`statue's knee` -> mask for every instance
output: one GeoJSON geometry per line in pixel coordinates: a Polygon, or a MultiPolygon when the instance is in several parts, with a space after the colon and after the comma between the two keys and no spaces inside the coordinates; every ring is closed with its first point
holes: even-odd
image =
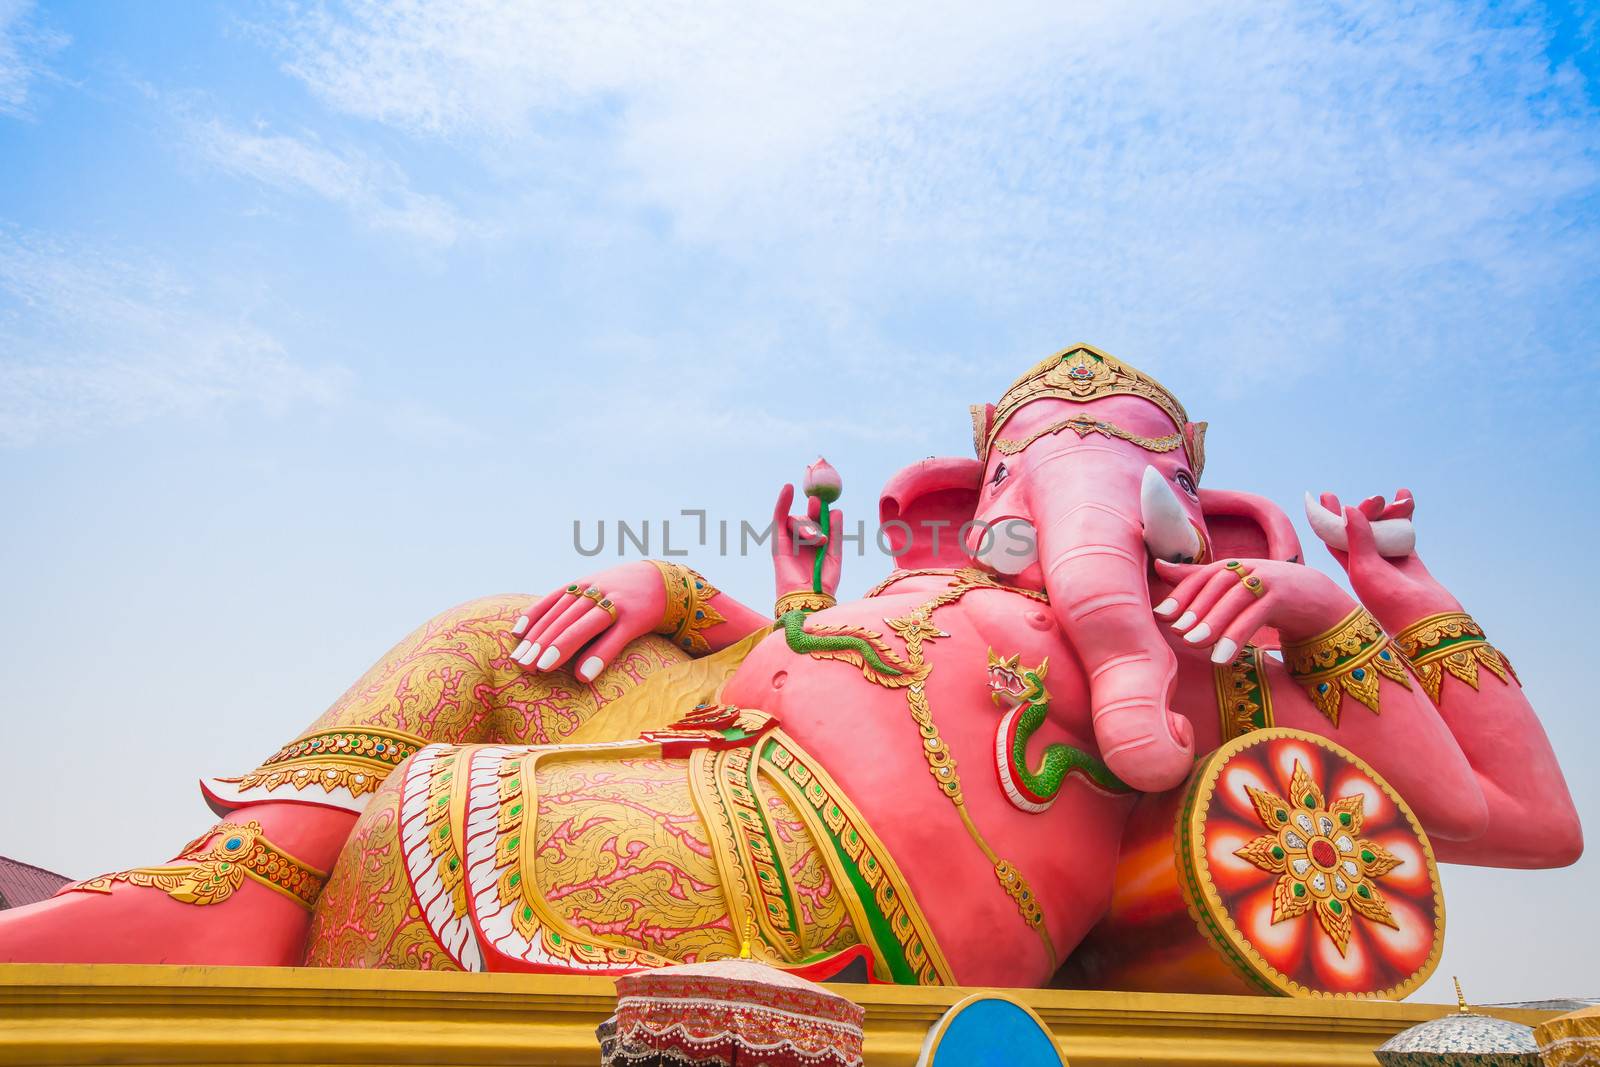
{"type": "Polygon", "coordinates": [[[503,624],[508,631],[517,616],[534,601],[530,594],[497,594],[476,598],[459,604],[437,614],[420,628],[424,632],[436,632],[464,628],[473,628],[503,624]]]}

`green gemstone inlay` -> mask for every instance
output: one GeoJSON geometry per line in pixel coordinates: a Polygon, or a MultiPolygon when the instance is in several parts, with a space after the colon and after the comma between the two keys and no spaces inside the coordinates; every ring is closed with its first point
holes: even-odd
{"type": "Polygon", "coordinates": [[[1330,903],[1330,909],[1337,915],[1342,914],[1343,910],[1343,903],[1337,900],[1332,900],[1330,903]]]}
{"type": "Polygon", "coordinates": [[[1271,851],[1273,858],[1280,859],[1284,858],[1284,850],[1278,846],[1274,846],[1271,851]]]}
{"type": "Polygon", "coordinates": [[[1303,884],[1297,883],[1293,887],[1293,892],[1296,897],[1304,897],[1306,893],[1306,888],[1303,884]]]}
{"type": "Polygon", "coordinates": [[[1360,854],[1360,858],[1366,863],[1374,862],[1375,856],[1370,850],[1363,849],[1360,854]]]}

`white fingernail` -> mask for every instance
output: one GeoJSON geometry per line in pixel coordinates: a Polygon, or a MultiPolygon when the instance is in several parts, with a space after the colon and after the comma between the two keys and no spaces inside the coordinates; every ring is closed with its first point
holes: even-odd
{"type": "Polygon", "coordinates": [[[556,663],[560,656],[559,649],[552,645],[544,651],[538,660],[536,665],[538,669],[542,670],[547,669],[555,663],[556,663]]]}
{"type": "Polygon", "coordinates": [[[1163,616],[1169,615],[1177,609],[1177,603],[1175,599],[1169,597],[1153,609],[1155,614],[1163,616]]]}
{"type": "Polygon", "coordinates": [[[524,654],[531,646],[530,641],[524,640],[517,647],[511,655],[511,658],[520,662],[524,654]]]}
{"type": "Polygon", "coordinates": [[[518,661],[524,665],[531,665],[536,656],[539,654],[541,646],[539,643],[531,643],[521,656],[517,657],[518,661]]]}
{"type": "Polygon", "coordinates": [[[1205,641],[1210,635],[1212,631],[1208,623],[1202,623],[1183,636],[1186,641],[1192,644],[1199,644],[1205,641]]]}
{"type": "Polygon", "coordinates": [[[1211,658],[1213,662],[1220,665],[1231,662],[1237,651],[1237,644],[1232,639],[1222,638],[1216,644],[1211,658]]]}
{"type": "Polygon", "coordinates": [[[1173,623],[1172,629],[1181,632],[1187,629],[1197,621],[1197,616],[1191,611],[1187,611],[1173,623]]]}
{"type": "Polygon", "coordinates": [[[579,668],[577,673],[580,679],[586,682],[593,680],[603,668],[603,661],[598,657],[588,657],[579,668]]]}
{"type": "Polygon", "coordinates": [[[520,616],[511,628],[514,635],[521,635],[527,629],[530,619],[526,616],[520,616]]]}

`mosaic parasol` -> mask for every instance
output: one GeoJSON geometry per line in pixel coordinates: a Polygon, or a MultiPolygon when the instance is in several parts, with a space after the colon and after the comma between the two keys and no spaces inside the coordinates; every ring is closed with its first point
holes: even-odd
{"type": "Polygon", "coordinates": [[[648,970],[617,979],[618,1011],[599,1028],[603,1067],[862,1067],[864,1010],[857,1005],[819,985],[744,957],[648,970]]]}
{"type": "Polygon", "coordinates": [[[1532,1028],[1471,1011],[1467,1006],[1457,980],[1458,1010],[1452,1014],[1411,1027],[1385,1042],[1374,1054],[1384,1067],[1542,1067],[1532,1028]]]}

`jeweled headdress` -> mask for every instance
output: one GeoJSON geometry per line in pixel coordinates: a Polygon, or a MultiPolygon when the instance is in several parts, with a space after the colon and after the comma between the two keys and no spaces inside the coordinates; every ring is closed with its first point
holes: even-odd
{"type": "MultiPolygon", "coordinates": [[[[973,406],[974,445],[980,460],[985,463],[1007,419],[1028,402],[1050,396],[1082,404],[1107,395],[1122,394],[1141,397],[1159,406],[1171,419],[1197,479],[1204,465],[1203,439],[1206,423],[1191,424],[1185,410],[1175,396],[1155,379],[1092,346],[1081,344],[1068,347],[1037,363],[1011,385],[995,407],[973,406]]],[[[1083,424],[1071,426],[1081,434],[1099,429],[1100,433],[1115,427],[1100,428],[1087,416],[1071,421],[1083,424]]],[[[1143,444],[1150,441],[1121,432],[1113,434],[1143,444]]]]}

